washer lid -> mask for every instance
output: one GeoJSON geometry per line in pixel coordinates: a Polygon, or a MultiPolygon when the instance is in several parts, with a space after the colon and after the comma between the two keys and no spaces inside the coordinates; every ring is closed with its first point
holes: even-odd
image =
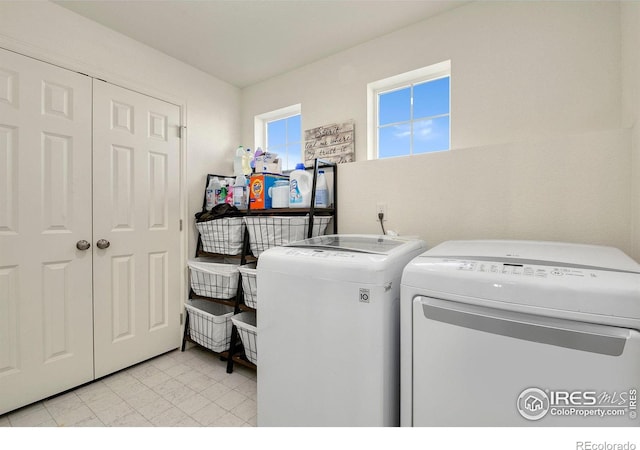
{"type": "Polygon", "coordinates": [[[324,235],[303,240],[285,245],[288,247],[305,248],[324,249],[362,253],[387,255],[391,253],[399,247],[413,241],[399,238],[380,235],[324,235]]]}

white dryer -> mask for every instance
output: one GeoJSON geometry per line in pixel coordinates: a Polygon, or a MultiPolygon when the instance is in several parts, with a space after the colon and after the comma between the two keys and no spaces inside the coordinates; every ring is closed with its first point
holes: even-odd
{"type": "Polygon", "coordinates": [[[313,238],[268,250],[261,255],[257,270],[258,299],[257,324],[259,340],[257,390],[258,426],[399,426],[399,343],[400,337],[399,318],[400,284],[403,268],[411,259],[427,250],[423,241],[372,235],[332,235],[313,238]]]}
{"type": "Polygon", "coordinates": [[[405,268],[402,280],[401,321],[401,425],[411,426],[639,426],[637,397],[640,382],[640,266],[617,248],[550,242],[516,241],[450,241],[437,246],[416,258],[405,268]]]}

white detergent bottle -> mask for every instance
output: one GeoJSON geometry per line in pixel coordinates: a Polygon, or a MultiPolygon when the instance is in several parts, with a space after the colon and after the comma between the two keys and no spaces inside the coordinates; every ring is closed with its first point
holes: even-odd
{"type": "Polygon", "coordinates": [[[227,197],[228,187],[227,181],[226,179],[222,179],[221,181],[220,179],[220,187],[216,194],[216,204],[220,204],[225,203],[226,197],[227,197]]]}
{"type": "Polygon", "coordinates": [[[233,187],[233,206],[241,210],[247,209],[247,191],[246,178],[243,174],[236,176],[235,183],[233,187]]]}
{"type": "Polygon", "coordinates": [[[242,166],[243,174],[246,175],[250,175],[252,172],[251,162],[253,159],[253,154],[249,148],[246,148],[246,149],[243,155],[242,162],[242,166]]]}
{"type": "Polygon", "coordinates": [[[237,176],[243,174],[243,160],[245,157],[246,151],[245,153],[244,147],[241,145],[237,147],[233,161],[233,166],[234,174],[237,178],[237,176]]]}
{"type": "Polygon", "coordinates": [[[327,208],[329,205],[328,187],[325,175],[323,170],[319,170],[318,175],[316,186],[315,207],[322,208],[327,208]]]}
{"type": "Polygon", "coordinates": [[[205,208],[207,211],[211,210],[217,203],[217,192],[220,188],[220,182],[218,177],[212,177],[209,181],[209,183],[206,189],[206,193],[205,208]]]}
{"type": "Polygon", "coordinates": [[[312,188],[312,179],[311,174],[304,169],[304,163],[297,163],[295,170],[291,171],[290,175],[289,194],[289,208],[309,208],[312,188]]]}

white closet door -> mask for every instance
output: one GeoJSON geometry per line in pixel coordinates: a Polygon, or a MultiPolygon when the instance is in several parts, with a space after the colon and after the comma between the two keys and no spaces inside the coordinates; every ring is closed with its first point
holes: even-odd
{"type": "Polygon", "coordinates": [[[0,414],[65,390],[93,379],[92,250],[78,250],[75,245],[82,240],[91,241],[91,78],[0,49],[0,414]]]}
{"type": "Polygon", "coordinates": [[[179,164],[179,107],[99,80],[94,80],[94,245],[101,239],[109,242],[109,247],[94,250],[95,377],[100,377],[178,347],[181,339],[179,317],[182,300],[180,295],[179,164]]]}

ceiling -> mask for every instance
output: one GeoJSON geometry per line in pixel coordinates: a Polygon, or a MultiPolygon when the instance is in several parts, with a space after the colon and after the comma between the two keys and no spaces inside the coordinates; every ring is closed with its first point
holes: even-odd
{"type": "Polygon", "coordinates": [[[118,0],[54,0],[55,3],[132,38],[240,88],[247,86],[302,66],[461,5],[469,1],[453,0],[440,1],[430,0],[197,0],[128,1],[118,0]]]}

